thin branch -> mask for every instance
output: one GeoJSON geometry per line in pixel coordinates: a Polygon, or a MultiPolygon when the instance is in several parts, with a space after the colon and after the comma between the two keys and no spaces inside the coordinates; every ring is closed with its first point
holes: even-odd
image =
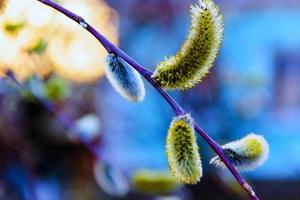
{"type": "MultiPolygon", "coordinates": [[[[49,6],[62,13],[79,24],[85,29],[93,35],[102,45],[106,49],[108,53],[113,53],[120,57],[133,67],[137,71],[153,86],[170,105],[176,114],[177,115],[181,115],[186,114],[186,111],[171,97],[151,78],[152,72],[144,68],[140,65],[134,60],[113,44],[108,40],[94,28],[90,25],[81,17],[61,6],[50,0],[37,0],[49,6]]],[[[228,159],[224,153],[220,145],[211,138],[201,127],[198,123],[194,122],[194,128],[200,135],[210,146],[214,151],[220,158],[230,171],[238,182],[247,193],[252,200],[259,200],[255,193],[251,187],[241,176],[228,159]]]]}

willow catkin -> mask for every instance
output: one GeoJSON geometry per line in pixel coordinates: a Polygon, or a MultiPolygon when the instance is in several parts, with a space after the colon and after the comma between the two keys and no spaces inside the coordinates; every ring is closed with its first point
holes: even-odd
{"type": "Polygon", "coordinates": [[[143,100],[145,95],[145,91],[144,84],[140,75],[126,62],[121,58],[113,54],[111,54],[107,56],[105,68],[106,72],[106,75],[109,81],[119,94],[120,94],[125,98],[130,101],[141,101],[143,100]]]}
{"type": "Polygon", "coordinates": [[[223,20],[218,7],[210,0],[200,0],[199,5],[195,5],[191,7],[191,13],[192,21],[188,37],[179,51],[176,55],[169,58],[162,62],[158,65],[153,77],[162,87],[169,89],[180,89],[184,90],[192,87],[203,79],[209,71],[218,53],[223,35],[223,20]]]}
{"type": "Polygon", "coordinates": [[[193,120],[188,113],[187,115],[185,115],[174,118],[170,126],[167,137],[166,151],[170,169],[172,175],[179,181],[186,184],[195,184],[200,181],[202,174],[202,168],[200,159],[200,155],[198,151],[198,147],[194,131],[193,124],[193,120]]]}
{"type": "MultiPolygon", "coordinates": [[[[229,160],[238,170],[243,171],[250,171],[255,169],[263,164],[267,160],[269,152],[269,145],[263,136],[252,133],[239,140],[228,143],[222,146],[223,150],[225,154],[229,160]]],[[[212,164],[225,168],[225,166],[218,156],[212,158],[210,162],[212,164]]]]}

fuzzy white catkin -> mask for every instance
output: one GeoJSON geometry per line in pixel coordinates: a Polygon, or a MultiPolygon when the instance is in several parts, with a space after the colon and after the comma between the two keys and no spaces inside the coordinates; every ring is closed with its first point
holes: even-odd
{"type": "Polygon", "coordinates": [[[144,84],[141,77],[139,73],[133,69],[130,65],[121,58],[113,54],[109,54],[106,59],[106,63],[105,67],[106,75],[108,79],[111,84],[119,94],[125,98],[130,101],[137,102],[139,102],[143,100],[145,95],[145,91],[144,84]]]}
{"type": "MultiPolygon", "coordinates": [[[[265,140],[263,136],[252,133],[239,140],[228,143],[222,146],[225,154],[233,165],[235,166],[237,170],[242,171],[251,171],[262,165],[266,161],[268,157],[269,151],[269,143],[265,140]]],[[[218,156],[211,159],[210,163],[218,167],[226,168],[225,166],[218,156]]]]}

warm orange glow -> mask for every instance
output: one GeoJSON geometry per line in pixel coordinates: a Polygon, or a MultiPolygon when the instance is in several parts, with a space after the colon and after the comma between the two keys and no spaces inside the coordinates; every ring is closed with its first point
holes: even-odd
{"type": "MultiPolygon", "coordinates": [[[[81,82],[90,82],[98,79],[104,75],[104,59],[107,54],[104,48],[85,30],[77,24],[72,22],[64,16],[59,15],[55,22],[55,27],[61,27],[56,31],[61,37],[55,37],[48,47],[52,58],[55,63],[55,71],[61,76],[72,81],[81,82]]],[[[77,13],[96,28],[115,44],[118,42],[117,21],[117,14],[103,2],[96,0],[87,0],[83,1],[73,0],[65,0],[61,1],[62,5],[77,13]]]]}
{"type": "MultiPolygon", "coordinates": [[[[21,81],[34,73],[43,76],[52,71],[69,80],[77,82],[90,82],[99,79],[104,73],[103,68],[104,62],[104,58],[107,54],[103,47],[88,33],[81,27],[69,19],[37,1],[27,0],[9,0],[3,11],[0,15],[0,67],[4,66],[9,68],[15,73],[17,78],[21,81]],[[40,45],[38,41],[42,41],[40,45]]],[[[114,43],[118,43],[117,22],[117,14],[105,3],[98,0],[61,0],[59,3],[82,16],[90,23],[98,29],[114,43]]]]}
{"type": "Polygon", "coordinates": [[[0,63],[0,78],[5,77],[6,74],[4,73],[8,70],[7,69],[3,63],[0,63]]]}

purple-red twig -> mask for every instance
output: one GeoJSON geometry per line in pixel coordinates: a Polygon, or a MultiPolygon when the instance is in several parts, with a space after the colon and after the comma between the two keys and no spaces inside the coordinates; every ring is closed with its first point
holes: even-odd
{"type": "MultiPolygon", "coordinates": [[[[153,73],[149,70],[144,68],[140,65],[134,60],[113,44],[108,40],[94,28],[90,25],[81,17],[61,6],[54,2],[50,0],[37,0],[44,4],[49,6],[62,13],[79,24],[90,33],[101,43],[108,53],[113,53],[120,57],[133,67],[137,71],[153,86],[170,105],[176,114],[177,115],[181,115],[186,114],[186,111],[159,86],[151,77],[153,73]]],[[[197,122],[194,122],[194,128],[200,135],[210,146],[214,151],[220,158],[230,171],[238,182],[247,193],[252,200],[259,200],[255,193],[251,187],[241,176],[225,155],[221,146],[210,137],[201,127],[197,122]]]]}

